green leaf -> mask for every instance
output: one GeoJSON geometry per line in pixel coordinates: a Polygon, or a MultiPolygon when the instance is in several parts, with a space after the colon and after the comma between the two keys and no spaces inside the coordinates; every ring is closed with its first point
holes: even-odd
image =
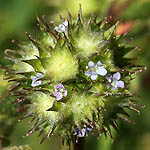
{"type": "Polygon", "coordinates": [[[36,71],[40,72],[44,72],[44,69],[40,61],[41,60],[35,59],[32,59],[28,60],[21,60],[24,62],[32,66],[35,70],[36,71]]]}

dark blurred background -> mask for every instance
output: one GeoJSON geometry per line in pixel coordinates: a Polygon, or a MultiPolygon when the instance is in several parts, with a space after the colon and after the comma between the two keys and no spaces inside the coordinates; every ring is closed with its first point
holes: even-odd
{"type": "MultiPolygon", "coordinates": [[[[106,16],[112,16],[112,23],[120,19],[120,23],[116,30],[116,34],[122,34],[128,32],[128,34],[123,41],[132,46],[137,46],[142,49],[131,53],[128,55],[137,58],[138,63],[147,67],[147,70],[137,75],[130,85],[132,91],[136,93],[141,97],[137,99],[139,104],[147,106],[143,109],[141,109],[141,114],[132,113],[132,119],[135,123],[135,125],[129,125],[119,121],[120,135],[113,131],[114,140],[113,144],[109,136],[107,139],[103,136],[99,139],[90,135],[86,140],[86,150],[150,150],[150,68],[150,0],[0,0],[0,64],[5,65],[11,62],[4,59],[4,49],[12,49],[16,48],[14,44],[11,43],[12,39],[27,40],[27,39],[24,33],[27,31],[32,35],[37,35],[38,31],[36,27],[36,15],[40,16],[46,15],[48,20],[59,21],[58,13],[65,17],[67,16],[66,8],[70,11],[73,17],[77,17],[77,12],[79,8],[79,3],[81,3],[84,17],[89,17],[93,13],[98,15],[100,19],[106,16]]],[[[20,145],[28,144],[34,150],[60,150],[61,146],[60,137],[56,135],[45,141],[44,144],[40,145],[40,138],[37,137],[37,134],[34,134],[29,137],[24,137],[26,132],[28,131],[31,125],[28,125],[27,120],[17,123],[19,116],[18,114],[14,113],[9,102],[12,98],[9,94],[7,90],[8,83],[3,80],[3,73],[0,69],[0,113],[0,139],[3,138],[3,146],[20,145]],[[2,108],[7,107],[7,110],[2,108]]]]}

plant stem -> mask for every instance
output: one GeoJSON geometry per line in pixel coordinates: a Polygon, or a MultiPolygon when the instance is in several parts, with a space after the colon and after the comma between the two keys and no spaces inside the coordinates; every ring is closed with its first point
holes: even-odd
{"type": "Polygon", "coordinates": [[[80,138],[79,137],[78,142],[74,141],[74,150],[84,150],[84,146],[85,138],[80,138]]]}

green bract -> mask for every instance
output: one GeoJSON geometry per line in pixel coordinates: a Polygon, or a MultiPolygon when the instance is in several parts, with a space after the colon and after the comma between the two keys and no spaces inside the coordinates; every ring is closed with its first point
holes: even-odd
{"type": "Polygon", "coordinates": [[[9,89],[14,96],[17,96],[17,102],[19,102],[21,106],[27,106],[26,113],[22,119],[29,117],[31,117],[36,120],[34,125],[27,134],[27,136],[36,131],[40,131],[40,135],[44,132],[46,133],[41,142],[42,143],[46,137],[48,137],[53,133],[58,133],[69,142],[75,138],[87,136],[88,133],[98,131],[99,135],[106,133],[112,137],[110,129],[112,125],[117,131],[117,119],[121,119],[130,123],[132,122],[128,120],[129,116],[125,109],[130,109],[138,112],[137,107],[138,107],[134,99],[134,95],[129,91],[128,86],[133,77],[131,76],[136,73],[141,72],[144,68],[140,66],[132,64],[132,58],[126,58],[125,55],[132,50],[137,49],[134,47],[128,47],[123,44],[120,44],[119,41],[122,35],[115,35],[114,32],[118,23],[111,25],[107,23],[107,18],[99,22],[98,23],[96,17],[92,17],[88,19],[82,18],[80,8],[77,19],[73,19],[70,13],[68,11],[68,19],[62,19],[60,25],[48,24],[43,19],[42,21],[37,17],[40,33],[39,38],[34,40],[27,32],[26,34],[30,41],[25,43],[14,40],[13,42],[17,44],[20,48],[19,50],[5,50],[6,57],[12,61],[10,66],[5,67],[7,79],[12,83],[9,89]]]}

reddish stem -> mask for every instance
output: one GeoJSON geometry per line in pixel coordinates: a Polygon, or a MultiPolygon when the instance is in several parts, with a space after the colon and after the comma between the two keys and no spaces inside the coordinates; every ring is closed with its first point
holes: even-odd
{"type": "Polygon", "coordinates": [[[82,138],[79,138],[77,143],[75,140],[74,145],[74,150],[84,150],[84,146],[85,140],[82,136],[82,138]]]}

